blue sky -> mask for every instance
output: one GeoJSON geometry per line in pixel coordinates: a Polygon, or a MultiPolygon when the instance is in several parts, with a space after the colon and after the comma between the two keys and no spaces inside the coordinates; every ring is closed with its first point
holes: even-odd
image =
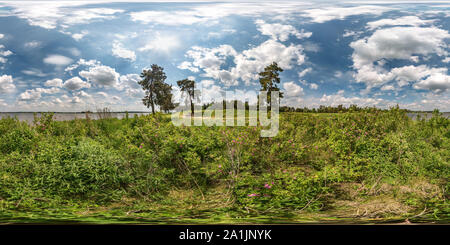
{"type": "Polygon", "coordinates": [[[147,110],[141,103],[143,92],[137,83],[141,70],[155,63],[165,68],[168,83],[173,84],[175,97],[180,97],[175,81],[190,77],[202,89],[205,101],[215,100],[224,91],[252,92],[259,90],[257,75],[265,66],[275,61],[283,68],[281,88],[285,93],[284,104],[299,107],[316,107],[323,105],[355,104],[385,108],[396,105],[413,110],[430,110],[435,108],[450,112],[450,77],[448,69],[450,62],[450,1],[425,2],[387,1],[291,2],[236,2],[188,2],[180,3],[89,1],[41,1],[0,1],[0,111],[71,111],[92,110],[107,106],[114,110],[147,110]]]}

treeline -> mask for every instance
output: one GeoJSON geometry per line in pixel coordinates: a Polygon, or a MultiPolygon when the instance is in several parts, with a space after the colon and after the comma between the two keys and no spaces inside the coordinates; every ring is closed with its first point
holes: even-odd
{"type": "MultiPolygon", "coordinates": [[[[344,105],[332,106],[326,106],[322,105],[317,108],[306,108],[308,107],[300,108],[284,106],[280,107],[279,111],[282,112],[297,112],[318,113],[329,113],[350,112],[358,112],[363,111],[370,112],[383,111],[387,111],[390,109],[383,109],[375,107],[360,107],[354,104],[347,107],[343,106],[344,105]]],[[[398,105],[395,108],[396,110],[408,112],[408,110],[404,109],[400,109],[398,105]]]]}
{"type": "MultiPolygon", "coordinates": [[[[361,111],[370,112],[383,111],[387,111],[390,109],[383,109],[375,107],[360,107],[354,104],[347,107],[341,104],[337,106],[326,106],[322,105],[317,108],[311,108],[305,107],[301,108],[297,107],[281,106],[279,109],[280,112],[295,112],[316,113],[328,113],[351,112],[363,112],[361,111]]],[[[250,105],[248,101],[233,100],[229,101],[223,100],[223,109],[225,110],[227,104],[233,104],[234,110],[245,108],[245,110],[250,110],[250,105]]],[[[205,110],[213,104],[213,102],[202,105],[202,109],[205,110]]],[[[393,108],[403,112],[410,112],[406,109],[400,109],[398,105],[393,108]]],[[[257,111],[259,109],[257,105],[256,107],[257,111]]],[[[268,109],[270,110],[270,105],[268,109]]]]}

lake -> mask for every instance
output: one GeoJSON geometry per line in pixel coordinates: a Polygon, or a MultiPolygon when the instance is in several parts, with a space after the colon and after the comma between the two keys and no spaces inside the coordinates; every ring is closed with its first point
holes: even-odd
{"type": "MultiPolygon", "coordinates": [[[[15,112],[11,113],[7,112],[8,113],[0,113],[0,119],[5,118],[12,117],[16,117],[21,121],[25,121],[31,123],[34,121],[34,113],[26,112],[15,112]]],[[[86,119],[86,113],[82,113],[81,112],[77,113],[55,113],[53,117],[54,120],[59,121],[65,121],[77,119],[86,119]]],[[[109,113],[111,117],[116,118],[123,119],[126,115],[126,113],[122,112],[113,112],[109,113]]],[[[129,118],[133,118],[136,114],[137,116],[146,115],[150,113],[137,112],[135,113],[127,113],[129,114],[129,118]]],[[[89,118],[94,120],[99,119],[99,114],[97,113],[89,113],[89,118]]],[[[41,113],[37,113],[37,116],[40,117],[41,113]]]]}

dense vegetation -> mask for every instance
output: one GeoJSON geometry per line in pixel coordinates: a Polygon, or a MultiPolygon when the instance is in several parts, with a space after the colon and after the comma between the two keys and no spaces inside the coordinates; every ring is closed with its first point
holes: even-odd
{"type": "Polygon", "coordinates": [[[436,110],[431,119],[413,121],[397,108],[386,111],[362,111],[330,114],[324,113],[281,113],[280,133],[274,138],[260,138],[260,127],[175,127],[166,115],[160,114],[120,119],[103,117],[100,121],[87,119],[60,122],[52,120],[52,113],[39,118],[31,125],[12,118],[0,120],[0,220],[14,222],[52,220],[69,220],[119,222],[205,222],[209,223],[232,222],[293,222],[342,220],[427,220],[449,222],[450,120],[441,116],[436,110]]]}

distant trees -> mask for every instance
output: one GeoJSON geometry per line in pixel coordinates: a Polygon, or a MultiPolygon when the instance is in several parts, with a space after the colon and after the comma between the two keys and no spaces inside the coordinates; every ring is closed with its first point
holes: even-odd
{"type": "MultiPolygon", "coordinates": [[[[283,98],[283,94],[278,87],[277,84],[280,84],[280,80],[279,75],[280,72],[283,72],[283,69],[275,62],[272,63],[264,68],[264,71],[259,73],[259,80],[261,87],[261,91],[267,91],[267,103],[268,101],[270,107],[272,106],[271,95],[273,91],[278,91],[279,93],[279,99],[283,98]]],[[[279,100],[278,103],[280,103],[279,100]]]]}
{"type": "Polygon", "coordinates": [[[187,93],[187,95],[188,95],[191,108],[191,114],[194,115],[194,101],[193,103],[195,92],[195,81],[187,79],[185,79],[177,81],[177,85],[179,86],[181,91],[187,93]]]}
{"type": "Polygon", "coordinates": [[[160,110],[168,111],[176,107],[172,102],[172,88],[170,84],[165,83],[166,75],[163,68],[155,64],[153,64],[149,70],[143,70],[140,76],[142,80],[138,82],[142,87],[145,92],[145,96],[142,100],[144,105],[148,108],[151,107],[153,115],[155,112],[155,107],[156,105],[160,106],[160,110]]]}
{"type": "Polygon", "coordinates": [[[327,106],[321,105],[317,108],[311,108],[311,109],[306,107],[302,108],[298,108],[285,106],[280,107],[280,112],[297,112],[318,113],[329,113],[350,112],[361,112],[363,111],[368,112],[372,112],[381,111],[384,109],[380,109],[375,107],[357,107],[359,106],[353,104],[347,107],[342,106],[344,105],[332,106],[327,106]]]}

